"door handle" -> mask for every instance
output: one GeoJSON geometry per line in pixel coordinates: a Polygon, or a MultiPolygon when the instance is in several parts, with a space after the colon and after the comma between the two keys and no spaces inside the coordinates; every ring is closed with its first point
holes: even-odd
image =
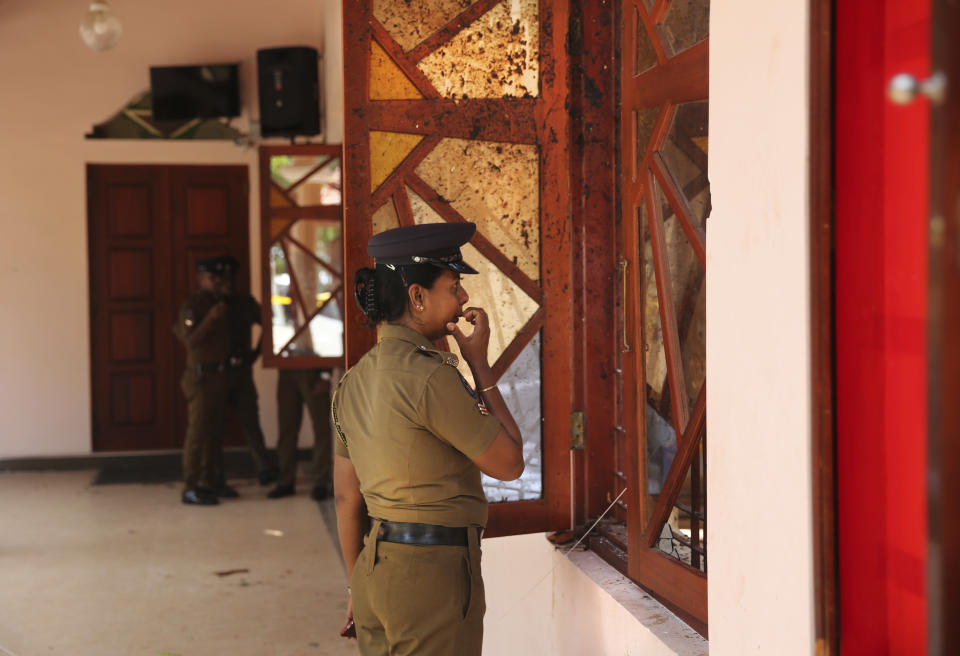
{"type": "Polygon", "coordinates": [[[896,104],[903,105],[911,104],[920,95],[925,96],[935,105],[942,104],[946,98],[948,85],[946,75],[941,72],[936,72],[925,80],[920,80],[908,73],[901,73],[896,75],[890,80],[887,90],[887,95],[890,101],[896,104]]]}

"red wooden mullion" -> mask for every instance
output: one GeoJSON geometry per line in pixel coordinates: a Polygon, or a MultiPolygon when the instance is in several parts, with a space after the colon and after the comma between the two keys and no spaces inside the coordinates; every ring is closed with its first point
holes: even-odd
{"type": "MultiPolygon", "coordinates": [[[[380,45],[395,64],[400,68],[410,81],[426,99],[442,97],[433,84],[416,65],[409,59],[407,55],[377,19],[371,15],[369,21],[372,38],[380,45]]],[[[369,100],[369,93],[365,99],[369,100]]]]}
{"type": "Polygon", "coordinates": [[[660,203],[655,200],[656,184],[650,171],[648,187],[651,192],[646,196],[648,211],[648,224],[652,245],[652,251],[659,304],[659,310],[667,371],[668,383],[670,387],[673,423],[677,436],[681,435],[686,427],[689,413],[687,395],[672,287],[670,280],[663,221],[660,203]]]}
{"type": "Polygon", "coordinates": [[[318,171],[331,161],[332,157],[325,156],[322,160],[309,170],[306,174],[302,176],[287,188],[286,191],[292,194],[293,191],[304,183],[318,171]]]}
{"type": "Polygon", "coordinates": [[[446,44],[464,28],[472,23],[503,0],[479,0],[467,9],[456,16],[449,22],[411,50],[407,55],[410,61],[416,63],[434,51],[446,44]]]}
{"type": "Polygon", "coordinates": [[[435,133],[425,137],[390,174],[373,193],[370,197],[370,207],[379,208],[387,201],[388,197],[394,194],[399,189],[404,178],[413,173],[416,168],[441,140],[442,136],[435,133]]]}
{"type": "Polygon", "coordinates": [[[542,327],[545,316],[545,309],[541,306],[523,326],[514,338],[497,359],[492,367],[495,376],[495,380],[499,380],[505,373],[534,336],[539,332],[542,327]]]}
{"type": "MultiPolygon", "coordinates": [[[[655,106],[667,99],[674,104],[708,99],[708,68],[709,38],[700,43],[677,55],[663,64],[652,68],[631,80],[629,94],[630,106],[637,109],[655,106]]],[[[625,95],[624,102],[629,99],[625,95]]]]}
{"type": "Polygon", "coordinates": [[[659,152],[655,154],[651,159],[651,168],[656,179],[679,220],[681,226],[699,260],[701,266],[706,267],[705,244],[706,237],[702,227],[696,220],[684,194],[678,189],[659,152]]]}
{"type": "MultiPolygon", "coordinates": [[[[298,208],[299,204],[288,194],[286,189],[281,186],[275,181],[271,177],[269,182],[272,189],[280,193],[290,204],[294,208],[298,208]]],[[[269,203],[269,197],[268,199],[268,205],[269,203]]]]}
{"type": "Polygon", "coordinates": [[[651,13],[651,19],[656,23],[660,23],[663,19],[669,7],[670,0],[656,0],[656,3],[652,12],[651,13]]]}
{"type": "MultiPolygon", "coordinates": [[[[284,255],[290,279],[290,283],[289,287],[291,292],[291,298],[294,303],[298,303],[302,313],[306,318],[306,306],[304,303],[296,273],[294,272],[289,249],[285,242],[281,240],[278,242],[284,255]]],[[[294,308],[293,317],[296,325],[296,308],[294,308]]]]}
{"type": "MultiPolygon", "coordinates": [[[[655,26],[656,20],[647,10],[642,0],[634,3],[638,11],[639,22],[636,26],[638,30],[642,25],[646,30],[658,59],[658,62],[661,66],[667,62],[668,58],[667,53],[660,41],[659,37],[659,33],[655,26]]],[[[635,56],[635,50],[632,50],[627,53],[633,59],[635,56]]],[[[636,37],[634,34],[634,45],[636,37]]]]}
{"type": "Polygon", "coordinates": [[[404,184],[399,184],[397,189],[393,195],[393,200],[397,213],[400,226],[411,226],[416,224],[413,213],[410,199],[404,184]]]}
{"type": "Polygon", "coordinates": [[[327,263],[320,258],[305,245],[295,238],[287,234],[285,238],[307,254],[318,264],[332,275],[342,280],[343,276],[342,273],[337,271],[327,263]]]}
{"type": "Polygon", "coordinates": [[[370,129],[399,132],[423,134],[439,133],[445,137],[528,144],[537,144],[537,126],[534,119],[535,98],[511,98],[497,99],[477,99],[381,100],[371,101],[364,109],[366,119],[370,129]]]}

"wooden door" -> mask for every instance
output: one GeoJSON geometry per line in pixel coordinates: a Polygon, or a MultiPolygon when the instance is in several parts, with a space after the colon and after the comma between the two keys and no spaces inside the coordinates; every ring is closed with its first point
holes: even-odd
{"type": "MultiPolygon", "coordinates": [[[[249,291],[248,209],[247,170],[245,166],[135,166],[89,165],[88,170],[93,448],[97,451],[126,451],[180,448],[185,424],[185,405],[178,385],[186,353],[171,333],[181,304],[194,289],[194,263],[197,258],[228,252],[242,262],[236,285],[240,291],[249,291]]],[[[228,443],[240,444],[236,429],[228,431],[228,443]]]]}
{"type": "MultiPolygon", "coordinates": [[[[366,0],[344,4],[345,117],[344,190],[345,278],[350,281],[356,268],[370,265],[365,246],[371,235],[386,228],[428,222],[476,222],[479,230],[464,250],[465,259],[481,272],[463,281],[473,303],[484,306],[491,317],[491,360],[506,400],[524,433],[525,476],[516,484],[483,479],[491,505],[487,536],[570,527],[570,438],[572,341],[570,193],[569,186],[569,73],[567,66],[569,3],[532,0],[449,0],[408,2],[366,0]]],[[[357,304],[348,301],[345,308],[346,361],[351,366],[373,345],[376,336],[365,328],[357,304]]]]}
{"type": "Polygon", "coordinates": [[[628,461],[623,464],[628,478],[627,511],[628,575],[679,611],[700,632],[705,634],[707,615],[706,595],[705,338],[705,231],[711,203],[707,177],[709,0],[623,0],[622,9],[621,81],[622,85],[621,132],[622,279],[624,300],[621,417],[628,461]]]}

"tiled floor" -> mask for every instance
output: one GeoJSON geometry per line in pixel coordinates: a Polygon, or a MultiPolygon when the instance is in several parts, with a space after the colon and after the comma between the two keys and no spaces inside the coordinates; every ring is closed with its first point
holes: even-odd
{"type": "Polygon", "coordinates": [[[85,656],[313,656],[357,653],[355,643],[339,637],[346,602],[346,576],[335,543],[332,501],[311,502],[304,484],[296,497],[269,501],[254,481],[231,481],[242,495],[215,507],[188,507],[180,504],[178,484],[90,486],[94,472],[0,474],[0,654],[18,656],[56,655],[85,656]],[[221,576],[217,573],[240,569],[250,570],[221,576]]]}

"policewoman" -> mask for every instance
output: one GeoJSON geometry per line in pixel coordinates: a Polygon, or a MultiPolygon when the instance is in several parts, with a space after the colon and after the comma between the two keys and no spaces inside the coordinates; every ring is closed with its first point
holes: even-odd
{"type": "Polygon", "coordinates": [[[522,436],[497,388],[487,355],[490,330],[484,309],[466,306],[469,296],[461,284],[461,275],[478,273],[463,260],[459,249],[476,232],[474,223],[417,225],[385,231],[370,239],[367,251],[376,261],[376,269],[361,269],[355,275],[355,295],[371,326],[379,327],[379,342],[341,379],[331,403],[336,430],[334,480],[339,536],[352,587],[347,620],[353,619],[362,655],[480,655],[485,605],[480,556],[480,535],[487,521],[488,505],[481,484],[481,471],[500,480],[514,480],[523,473],[522,436]],[[476,391],[458,374],[458,356],[436,348],[435,342],[449,335],[455,339],[474,376],[476,391]],[[457,324],[461,318],[473,326],[464,333],[457,324]],[[364,502],[372,526],[365,532],[364,502]]]}

